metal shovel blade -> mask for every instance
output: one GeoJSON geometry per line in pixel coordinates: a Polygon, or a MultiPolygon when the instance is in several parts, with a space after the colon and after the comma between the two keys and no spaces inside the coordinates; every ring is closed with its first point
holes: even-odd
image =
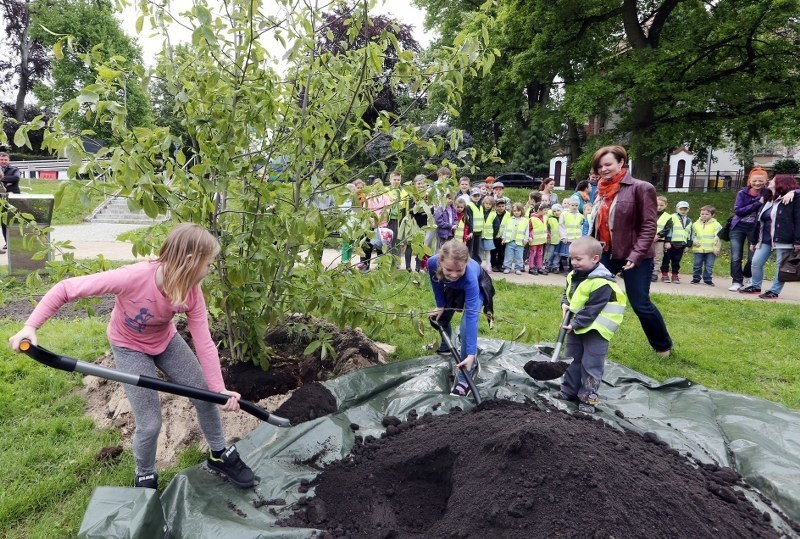
{"type": "Polygon", "coordinates": [[[571,363],[567,361],[562,361],[558,359],[567,333],[563,326],[567,325],[572,317],[571,311],[567,311],[563,319],[552,355],[549,355],[541,349],[537,353],[532,360],[528,361],[523,367],[524,371],[533,379],[543,381],[556,379],[562,377],[571,363]]]}

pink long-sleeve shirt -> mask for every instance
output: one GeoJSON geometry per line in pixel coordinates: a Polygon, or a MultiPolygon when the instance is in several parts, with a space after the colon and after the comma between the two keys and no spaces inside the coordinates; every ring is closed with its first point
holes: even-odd
{"type": "Polygon", "coordinates": [[[66,303],[76,299],[111,294],[115,294],[115,303],[107,330],[108,341],[115,346],[124,347],[154,356],[163,352],[178,331],[172,319],[176,313],[186,313],[188,326],[204,377],[210,390],[219,392],[225,389],[220,367],[219,356],[210,334],[206,304],[199,284],[190,291],[185,305],[176,308],[161,292],[156,285],[156,271],[161,264],[153,261],[146,261],[91,275],[67,279],[58,283],[44,296],[25,323],[38,329],[66,303]]]}

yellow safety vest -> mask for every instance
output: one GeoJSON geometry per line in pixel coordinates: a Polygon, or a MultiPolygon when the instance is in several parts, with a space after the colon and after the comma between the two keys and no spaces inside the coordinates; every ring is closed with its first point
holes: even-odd
{"type": "Polygon", "coordinates": [[[550,232],[550,244],[555,245],[559,244],[561,240],[560,232],[559,227],[559,222],[556,217],[552,215],[548,217],[547,222],[548,231],[550,232]]]}
{"type": "Polygon", "coordinates": [[[689,240],[691,228],[691,221],[686,229],[682,223],[680,214],[674,214],[671,216],[672,224],[672,232],[671,237],[669,240],[670,243],[685,243],[689,240]]]}
{"type": "Polygon", "coordinates": [[[393,188],[386,193],[391,203],[389,214],[389,219],[396,219],[400,217],[401,213],[404,214],[408,212],[408,202],[410,197],[407,191],[402,188],[393,188]]]}
{"type": "Polygon", "coordinates": [[[529,220],[530,224],[530,234],[529,245],[537,246],[545,244],[547,240],[547,226],[544,221],[535,216],[531,216],[529,220]]]}
{"type": "Polygon", "coordinates": [[[465,210],[463,218],[458,221],[457,226],[454,232],[454,239],[463,243],[467,243],[464,237],[465,226],[468,219],[468,215],[465,210]]]}
{"type": "Polygon", "coordinates": [[[523,217],[520,217],[515,224],[513,216],[510,222],[506,229],[505,235],[505,239],[507,243],[513,242],[520,246],[524,246],[527,230],[529,225],[529,221],[523,217]]]}
{"type": "Polygon", "coordinates": [[[671,219],[672,215],[665,211],[662,215],[658,217],[657,224],[657,228],[656,235],[660,234],[664,229],[668,221],[671,219]]]}
{"type": "MultiPolygon", "coordinates": [[[[511,216],[509,212],[505,211],[500,219],[500,225],[498,229],[497,235],[495,236],[497,239],[501,239],[505,237],[506,230],[508,229],[511,222],[511,216]]],[[[499,217],[495,212],[495,218],[499,217]]]]}
{"type": "Polygon", "coordinates": [[[488,239],[493,237],[493,223],[497,216],[495,210],[491,210],[485,219],[483,228],[482,233],[482,238],[488,239]]]}
{"type": "Polygon", "coordinates": [[[582,334],[592,330],[597,330],[604,339],[610,340],[621,324],[627,303],[627,298],[616,282],[600,277],[590,277],[581,282],[570,296],[573,273],[571,271],[567,278],[566,289],[570,312],[577,313],[582,309],[588,300],[591,293],[603,286],[609,286],[615,291],[616,301],[609,301],[591,325],[573,331],[577,334],[582,334]]]}
{"type": "Polygon", "coordinates": [[[721,224],[712,217],[705,223],[699,220],[693,223],[694,237],[695,242],[699,241],[701,245],[695,245],[693,249],[694,253],[708,253],[713,252],[719,241],[717,234],[721,228],[721,224]]]}
{"type": "Polygon", "coordinates": [[[562,214],[563,220],[567,233],[567,238],[569,242],[574,241],[581,237],[581,227],[584,219],[583,215],[578,213],[567,212],[562,214]]]}
{"type": "Polygon", "coordinates": [[[473,233],[480,234],[482,233],[484,226],[484,219],[482,207],[477,206],[477,205],[470,201],[468,204],[472,211],[472,216],[473,220],[471,224],[473,233]]]}

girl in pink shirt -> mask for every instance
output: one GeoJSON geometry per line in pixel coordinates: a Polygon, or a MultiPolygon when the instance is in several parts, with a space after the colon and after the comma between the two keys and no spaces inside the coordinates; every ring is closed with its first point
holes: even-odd
{"type": "MultiPolygon", "coordinates": [[[[117,369],[126,373],[156,377],[157,368],[175,382],[223,393],[231,397],[222,409],[226,411],[238,411],[240,394],[226,389],[221,372],[218,353],[210,334],[205,302],[200,286],[220,248],[216,239],[200,225],[185,223],[174,226],[166,239],[156,260],[142,262],[97,274],[67,279],[54,286],[41,300],[20,331],[9,339],[13,349],[18,351],[20,342],[26,339],[37,345],[36,331],[66,303],[75,299],[110,294],[115,294],[115,303],[107,330],[117,369]],[[185,313],[197,356],[178,333],[173,320],[175,313],[185,313]]],[[[155,462],[157,442],[161,427],[161,408],[158,393],[146,388],[123,385],[135,418],[133,450],[136,467],[134,487],[158,488],[155,462]]],[[[237,486],[247,489],[255,484],[255,475],[241,460],[235,446],[227,448],[218,408],[212,403],[191,399],[197,413],[199,423],[210,449],[208,464],[210,468],[223,473],[237,486]]]]}

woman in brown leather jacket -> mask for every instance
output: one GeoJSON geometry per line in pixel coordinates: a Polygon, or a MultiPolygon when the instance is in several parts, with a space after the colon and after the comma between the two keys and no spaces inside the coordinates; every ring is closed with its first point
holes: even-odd
{"type": "Polygon", "coordinates": [[[622,146],[605,146],[596,151],[592,160],[592,168],[598,172],[601,178],[598,184],[597,196],[591,219],[591,234],[603,243],[604,247],[601,263],[614,274],[621,272],[630,304],[639,319],[649,343],[660,356],[668,357],[672,348],[672,342],[661,314],[650,298],[650,276],[653,270],[654,238],[656,233],[657,207],[655,188],[650,184],[632,177],[627,167],[627,152],[622,146]]]}

